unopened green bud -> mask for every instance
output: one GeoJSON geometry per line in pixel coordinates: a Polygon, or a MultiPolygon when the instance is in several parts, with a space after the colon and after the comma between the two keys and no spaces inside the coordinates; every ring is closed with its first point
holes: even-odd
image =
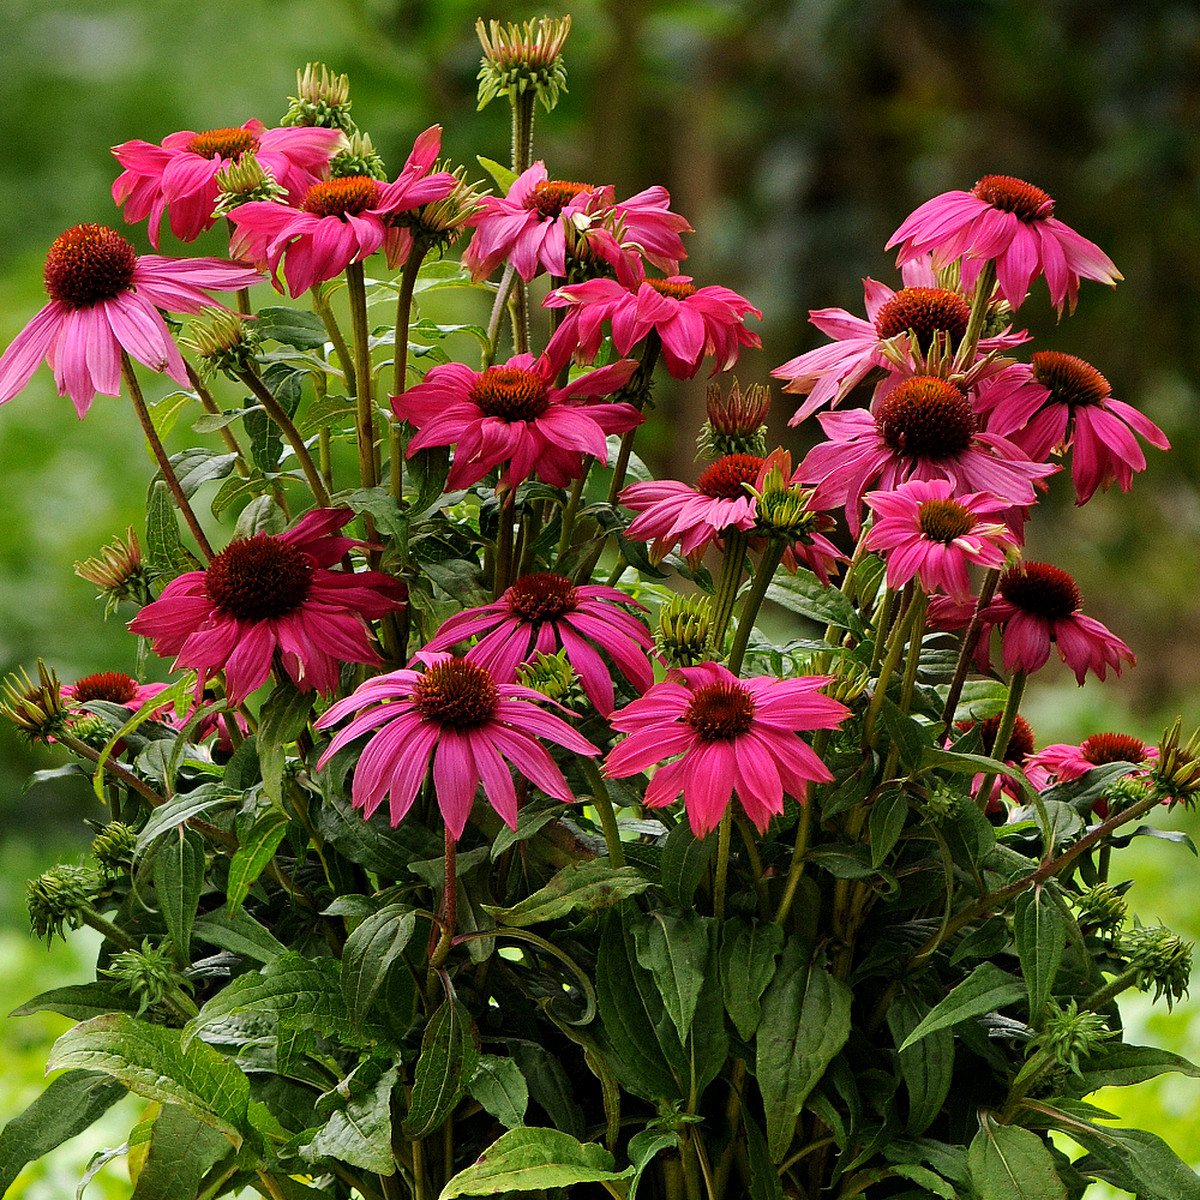
{"type": "Polygon", "coordinates": [[[145,938],[141,950],[125,950],[115,955],[109,968],[103,972],[115,981],[118,987],[138,1001],[138,1016],[160,1004],[168,993],[178,988],[191,988],[190,983],[175,964],[169,943],[165,942],[155,947],[145,938]]]}
{"type": "Polygon", "coordinates": [[[1187,993],[1190,977],[1192,943],[1185,942],[1164,926],[1151,926],[1130,928],[1122,936],[1119,949],[1128,960],[1129,969],[1138,971],[1136,986],[1145,992],[1154,986],[1154,1001],[1165,995],[1169,1010],[1175,1001],[1187,993]]]}
{"type": "MultiPolygon", "coordinates": [[[[460,166],[451,171],[456,181],[454,189],[445,197],[429,202],[414,209],[399,211],[387,216],[388,223],[394,226],[408,228],[414,240],[422,242],[429,248],[442,252],[456,241],[472,215],[478,211],[487,192],[482,182],[470,183],[466,181],[466,167],[460,166]]],[[[449,171],[449,162],[434,162],[431,173],[449,171]]]]}
{"type": "Polygon", "coordinates": [[[348,134],[356,128],[349,114],[350,107],[348,75],[333,75],[323,63],[308,63],[302,71],[297,71],[297,95],[290,98],[290,105],[281,122],[285,126],[319,127],[340,129],[348,134]]]}
{"type": "Polygon", "coordinates": [[[477,20],[476,29],[484,54],[479,72],[478,106],[480,110],[498,95],[507,95],[512,103],[523,93],[533,92],[547,112],[555,107],[560,91],[566,93],[566,70],[561,57],[561,51],[571,27],[571,16],[556,19],[547,17],[524,22],[521,26],[511,23],[502,26],[496,19],[486,25],[482,19],[477,20]]]}
{"type": "Polygon", "coordinates": [[[387,170],[382,158],[375,149],[369,134],[355,131],[348,135],[348,141],[345,149],[333,157],[330,162],[330,174],[332,178],[366,177],[382,181],[387,181],[387,170]]]}
{"type": "Polygon", "coordinates": [[[659,627],[656,639],[657,649],[670,667],[690,667],[710,658],[709,646],[712,624],[712,605],[707,597],[696,595],[676,595],[669,596],[659,611],[659,627]]]}
{"type": "Polygon", "coordinates": [[[1185,746],[1180,746],[1181,728],[1181,719],[1177,718],[1172,727],[1165,731],[1159,745],[1157,762],[1149,774],[1162,798],[1173,802],[1191,803],[1200,791],[1200,730],[1195,731],[1185,746]]]}
{"type": "Polygon", "coordinates": [[[70,727],[72,735],[89,747],[99,750],[106,745],[112,734],[112,729],[108,722],[98,715],[91,713],[81,713],[72,720],[70,727]]]}
{"type": "Polygon", "coordinates": [[[64,936],[64,930],[81,928],[87,913],[101,889],[101,880],[94,870],[79,865],[60,864],[26,884],[26,904],[32,930],[37,937],[46,937],[48,945],[54,935],[64,936]]]}
{"type": "Polygon", "coordinates": [[[1127,913],[1127,903],[1120,891],[1108,883],[1099,883],[1074,899],[1078,923],[1082,929],[1094,928],[1106,932],[1112,932],[1123,926],[1127,913]]]}
{"type": "Polygon", "coordinates": [[[790,543],[804,539],[821,528],[827,527],[829,520],[825,514],[809,509],[812,491],[792,482],[791,456],[779,447],[766,458],[754,486],[746,486],[756,499],[757,526],[761,531],[785,536],[790,543]]]}
{"type": "Polygon", "coordinates": [[[61,693],[61,684],[56,674],[39,658],[37,662],[39,682],[33,683],[23,669],[17,674],[10,675],[4,682],[0,700],[0,715],[9,720],[32,741],[49,741],[66,731],[70,715],[61,693]]]}
{"type": "Polygon", "coordinates": [[[934,789],[921,807],[922,816],[931,824],[939,824],[943,821],[954,816],[961,804],[961,798],[949,788],[939,784],[934,789]]]}
{"type": "Polygon", "coordinates": [[[567,658],[565,647],[554,654],[536,652],[531,659],[518,668],[518,682],[567,707],[573,707],[581,701],[583,696],[576,673],[567,658]]]}
{"type": "Polygon", "coordinates": [[[1097,1050],[1104,1041],[1114,1036],[1116,1031],[1108,1028],[1104,1016],[1088,1010],[1080,1012],[1073,998],[1064,1009],[1051,997],[1043,1031],[1028,1044],[1029,1052],[1043,1051],[1060,1067],[1068,1068],[1075,1074],[1080,1074],[1080,1058],[1085,1059],[1097,1050]]]}
{"type": "Polygon", "coordinates": [[[91,845],[92,855],[106,873],[112,875],[124,873],[131,867],[135,859],[137,847],[137,832],[130,827],[117,821],[108,824],[98,832],[91,845]]]}
{"type": "Polygon", "coordinates": [[[277,183],[272,174],[260,164],[252,153],[245,153],[236,160],[231,161],[217,173],[218,196],[214,208],[215,214],[226,214],[249,202],[281,200],[286,194],[285,189],[277,183]]]}
{"type": "Polygon", "coordinates": [[[143,605],[151,600],[148,578],[144,569],[140,543],[132,526],[127,529],[126,539],[116,538],[101,550],[99,555],[74,564],[75,574],[96,586],[105,600],[105,617],[114,612],[121,600],[131,600],[143,605]]]}
{"type": "Polygon", "coordinates": [[[252,323],[237,313],[219,308],[205,308],[200,315],[189,323],[186,334],[179,341],[195,353],[200,362],[201,372],[207,379],[220,372],[235,380],[253,368],[260,341],[252,323]]]}
{"type": "Polygon", "coordinates": [[[769,389],[756,383],[743,392],[735,378],[727,395],[723,395],[719,384],[709,384],[706,394],[706,407],[707,419],[698,437],[698,448],[701,455],[715,459],[730,454],[749,454],[761,457],[765,454],[765,425],[770,399],[769,389]]]}
{"type": "Polygon", "coordinates": [[[1109,816],[1113,815],[1144,799],[1153,786],[1152,781],[1144,776],[1127,776],[1110,783],[1104,794],[1108,802],[1109,816]]]}

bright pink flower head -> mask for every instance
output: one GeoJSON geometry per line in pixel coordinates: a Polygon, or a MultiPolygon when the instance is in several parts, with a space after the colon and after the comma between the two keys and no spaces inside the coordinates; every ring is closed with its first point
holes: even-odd
{"type": "Polygon", "coordinates": [[[993,175],[983,177],[971,191],[950,191],[925,202],[906,219],[887,243],[887,247],[900,246],[898,262],[902,264],[929,251],[938,267],[960,259],[964,291],[971,291],[984,261],[994,260],[1001,294],[1014,310],[1022,303],[1034,278],[1044,273],[1054,305],[1061,312],[1065,303],[1074,311],[1081,277],[1113,285],[1123,277],[1103,251],[1053,216],[1054,200],[1042,190],[1011,176],[993,175]]]}
{"type": "Polygon", "coordinates": [[[534,472],[545,482],[562,488],[582,473],[584,453],[607,462],[606,435],[634,429],[644,418],[631,404],[588,402],[590,397],[609,395],[627,384],[638,364],[627,359],[579,376],[561,388],[555,386],[556,376],[569,359],[573,343],[559,331],[540,358],[523,353],[480,373],[455,362],[432,367],[423,382],[391,400],[396,417],[412,423],[420,431],[408,442],[408,456],[430,446],[453,445],[454,456],[447,483],[451,490],[470,487],[500,463],[507,463],[499,487],[512,489],[534,472]]]}
{"type": "Polygon", "coordinates": [[[168,213],[172,232],[179,240],[191,242],[215,223],[214,209],[219,196],[217,174],[249,152],[286,192],[289,202],[299,202],[306,190],[326,172],[330,158],[346,140],[339,130],[310,127],[266,129],[260,121],[250,119],[242,127],[218,129],[198,133],[189,130],[171,134],[157,146],[137,139],[113,148],[113,154],[125,169],[112,186],[113,197],[130,223],[148,216],[150,242],[158,248],[164,213],[168,213]]]}
{"type": "Polygon", "coordinates": [[[882,553],[887,563],[887,584],[893,589],[900,588],[917,575],[926,593],[945,592],[962,602],[969,594],[968,563],[992,568],[1001,566],[1015,541],[1010,530],[999,517],[1012,505],[985,492],[956,496],[948,480],[912,480],[890,491],[867,492],[864,499],[877,515],[865,542],[866,549],[882,553]]]}
{"type": "Polygon", "coordinates": [[[659,335],[665,366],[675,378],[693,378],[706,356],[714,359],[712,374],[728,369],[736,362],[742,346],[761,346],[760,336],[746,329],[743,322],[749,313],[760,319],[762,314],[740,295],[722,286],[695,287],[689,277],[675,276],[664,280],[635,277],[625,282],[599,278],[555,290],[545,301],[546,307],[570,307],[564,321],[579,342],[582,357],[589,362],[600,348],[602,323],[611,322],[613,343],[619,354],[626,355],[653,330],[659,335]]]}
{"type": "Polygon", "coordinates": [[[979,421],[965,392],[949,381],[929,376],[915,376],[897,385],[879,404],[875,413],[859,410],[821,414],[818,419],[829,440],[812,448],[796,472],[802,482],[815,485],[813,508],[845,506],[848,529],[857,538],[861,521],[861,498],[867,487],[876,482],[882,491],[893,490],[908,479],[946,479],[952,484],[955,495],[985,491],[1015,507],[1031,506],[1035,499],[1034,483],[1053,473],[1057,467],[1029,462],[1019,447],[993,434],[979,430],[979,421]]]}
{"type": "Polygon", "coordinates": [[[1068,782],[1081,778],[1098,766],[1118,762],[1145,764],[1158,761],[1158,749],[1131,735],[1110,732],[1091,735],[1078,745],[1052,744],[1032,756],[1030,762],[1042,767],[1060,782],[1068,782]]]}
{"type": "Polygon", "coordinates": [[[404,590],[402,583],[374,571],[352,572],[329,569],[360,542],[334,535],[354,516],[350,510],[312,510],[291,530],[279,535],[261,534],[235,540],[212,559],[206,570],[189,572],[170,582],[158,599],[144,608],[130,623],[131,632],[154,639],[153,648],[161,656],[176,655],[174,666],[198,671],[197,697],[212,673],[224,669],[227,697],[235,706],[266,681],[277,652],[288,675],[300,689],[331,693],[337,685],[340,665],[345,662],[377,663],[365,622],[402,607],[404,590]]]}
{"type": "Polygon", "coordinates": [[[178,259],[154,255],[138,256],[132,245],[109,227],[87,223],[68,230],[54,242],[46,258],[44,282],[51,301],[25,327],[0,358],[0,404],[8,401],[24,388],[43,359],[52,367],[59,395],[70,397],[81,420],[86,415],[96,394],[119,395],[122,351],[183,386],[189,386],[186,366],[158,310],[195,313],[215,303],[208,291],[234,291],[261,282],[261,275],[245,265],[214,258],[178,259]]]}
{"type": "Polygon", "coordinates": [[[488,801],[511,829],[517,826],[517,800],[509,763],[547,794],[568,803],[574,800],[563,776],[539,739],[547,740],[580,755],[595,756],[599,751],[564,721],[538,706],[546,699],[527,687],[499,682],[480,664],[441,655],[422,672],[405,668],[369,680],[348,697],[332,705],[316,724],[324,729],[355,713],[353,720],[335,736],[317,764],[321,767],[344,746],[368,731],[375,731],[355,766],[351,801],[369,818],[387,795],[393,827],[404,819],[432,765],[432,783],[447,830],[455,840],[461,838],[481,781],[488,801]]]}
{"type": "Polygon", "coordinates": [[[392,220],[393,216],[447,196],[457,184],[453,175],[445,171],[429,174],[440,145],[440,127],[433,126],[419,137],[401,174],[393,183],[381,183],[367,176],[350,176],[316,182],[308,188],[296,207],[270,201],[253,201],[233,209],[228,216],[238,229],[231,239],[231,253],[268,267],[279,288],[278,269],[282,260],[288,291],[294,298],[316,284],[336,277],[351,263],[359,262],[384,247],[390,268],[406,259],[412,236],[392,220]]]}
{"type": "MultiPolygon", "coordinates": [[[[1120,675],[1122,661],[1133,665],[1136,660],[1129,646],[1094,619],[1081,614],[1082,598],[1073,579],[1059,568],[1040,562],[1021,562],[1007,569],[1000,578],[995,599],[979,614],[986,623],[1001,628],[1004,666],[1010,672],[1033,673],[1046,663],[1053,645],[1081,685],[1089,669],[1103,682],[1108,666],[1120,675]]],[[[980,651],[986,656],[987,634],[980,639],[980,651]]]]}
{"type": "Polygon", "coordinates": [[[521,577],[493,603],[458,613],[445,621],[423,652],[445,652],[458,643],[477,635],[480,639],[468,652],[465,659],[485,666],[499,682],[516,681],[518,667],[536,653],[555,654],[561,646],[595,708],[606,718],[614,707],[614,687],[610,669],[599,651],[603,651],[640,693],[653,683],[653,668],[647,655],[654,643],[645,625],[623,607],[643,608],[616,588],[598,585],[574,585],[568,578],[550,572],[521,577]]]}
{"type": "Polygon", "coordinates": [[[1126,493],[1131,488],[1132,474],[1146,468],[1146,461],[1135,432],[1163,451],[1171,446],[1161,429],[1133,407],[1112,397],[1108,381],[1095,368],[1080,358],[1054,350],[1034,353],[1031,366],[1016,363],[979,387],[979,406],[989,410],[988,428],[1019,446],[1035,461],[1043,461],[1053,452],[1072,448],[1071,469],[1078,504],[1085,504],[1098,488],[1106,490],[1115,480],[1126,493]]]}
{"type": "Polygon", "coordinates": [[[809,781],[830,782],[832,774],[799,735],[802,730],[835,729],[850,711],[842,704],[819,693],[828,677],[739,679],[720,664],[708,663],[674,670],[640,698],[611,715],[612,727],[629,735],[610,751],[603,769],[609,777],[630,777],[660,763],[645,791],[645,803],[653,808],[668,805],[682,793],[691,828],[697,837],[705,836],[719,824],[735,789],[744,810],[760,832],[782,811],[785,792],[803,801],[809,781]]]}

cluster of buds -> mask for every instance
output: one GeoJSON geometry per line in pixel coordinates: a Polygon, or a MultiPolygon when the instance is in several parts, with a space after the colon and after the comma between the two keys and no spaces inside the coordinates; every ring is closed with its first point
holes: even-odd
{"type": "Polygon", "coordinates": [[[224,309],[206,308],[198,318],[190,322],[185,335],[180,339],[198,358],[203,376],[207,379],[220,372],[235,380],[252,369],[261,343],[251,323],[238,314],[224,309]]]}
{"type": "Polygon", "coordinates": [[[216,176],[218,193],[213,212],[217,215],[224,215],[249,202],[281,200],[286,194],[285,189],[278,184],[271,172],[262,166],[252,152],[246,152],[219,170],[216,176]]]}
{"type": "Polygon", "coordinates": [[[339,129],[348,134],[353,132],[356,127],[350,115],[349,82],[347,75],[335,75],[322,63],[308,63],[303,70],[297,72],[297,96],[290,98],[290,105],[281,122],[283,126],[317,127],[339,129]]]}
{"type": "Polygon", "coordinates": [[[105,617],[111,615],[122,600],[129,600],[140,605],[148,604],[152,598],[149,579],[145,570],[139,541],[131,525],[127,530],[125,538],[116,538],[101,550],[99,555],[74,564],[74,573],[98,588],[105,601],[105,617]]]}
{"type": "Polygon", "coordinates": [[[659,626],[656,638],[656,648],[669,667],[690,667],[707,660],[711,656],[710,643],[712,628],[712,604],[705,596],[672,594],[662,605],[659,611],[659,626]]]}
{"type": "Polygon", "coordinates": [[[1041,1050],[1056,1066],[1068,1069],[1077,1075],[1081,1074],[1080,1059],[1086,1059],[1100,1047],[1101,1043],[1115,1035],[1116,1031],[1108,1028],[1104,1016],[1088,1010],[1080,1011],[1073,998],[1064,1009],[1051,997],[1043,1030],[1028,1044],[1031,1055],[1041,1050]]]}
{"type": "Polygon", "coordinates": [[[765,455],[766,441],[765,425],[770,401],[770,389],[758,384],[752,385],[743,392],[735,378],[726,396],[718,384],[710,384],[706,392],[706,419],[698,438],[699,455],[715,459],[731,454],[748,454],[761,457],[765,455]]]}
{"type": "Polygon", "coordinates": [[[553,19],[546,17],[524,22],[521,26],[511,23],[504,25],[493,19],[486,26],[482,18],[476,22],[476,31],[483,49],[483,56],[479,73],[478,106],[479,111],[498,95],[506,95],[514,105],[520,96],[531,92],[549,113],[557,104],[559,92],[566,92],[566,70],[560,53],[571,27],[571,16],[553,19]]]}
{"type": "Polygon", "coordinates": [[[34,683],[22,668],[19,676],[14,673],[4,681],[0,710],[0,715],[11,722],[32,741],[50,741],[66,732],[71,713],[62,695],[60,682],[56,674],[39,658],[37,663],[38,682],[34,683]]]}
{"type": "Polygon", "coordinates": [[[159,1007],[168,995],[185,987],[190,988],[190,983],[175,964],[169,942],[164,942],[155,947],[145,938],[141,950],[126,950],[114,955],[109,968],[102,973],[112,978],[119,988],[138,1001],[137,1017],[141,1017],[145,1011],[159,1007]]]}
{"type": "Polygon", "coordinates": [[[1190,979],[1192,943],[1185,942],[1164,926],[1136,926],[1124,932],[1120,942],[1120,951],[1128,959],[1128,970],[1135,973],[1135,984],[1141,991],[1148,991],[1153,985],[1155,1002],[1165,994],[1169,1010],[1175,1001],[1187,993],[1190,979]]]}
{"type": "Polygon", "coordinates": [[[938,825],[945,820],[953,817],[960,807],[962,798],[955,791],[939,782],[921,806],[921,814],[927,822],[933,825],[938,825]]]}
{"type": "Polygon", "coordinates": [[[486,190],[481,182],[466,182],[466,167],[460,166],[452,170],[448,162],[439,160],[431,168],[432,173],[450,172],[456,181],[453,190],[440,199],[432,201],[411,210],[405,210],[389,215],[389,222],[396,226],[408,228],[415,242],[423,243],[426,248],[442,253],[457,240],[470,219],[479,209],[486,190]]]}
{"type": "Polygon", "coordinates": [[[80,928],[94,910],[94,902],[102,889],[102,880],[95,870],[79,865],[60,864],[27,883],[26,903],[32,931],[38,938],[45,937],[48,945],[55,935],[64,936],[65,930],[80,928]]]}
{"type": "Polygon", "coordinates": [[[1159,745],[1158,759],[1150,774],[1156,788],[1165,801],[1191,803],[1200,791],[1200,729],[1193,733],[1185,746],[1180,747],[1181,719],[1177,718],[1172,727],[1166,731],[1159,745]]]}
{"type": "Polygon", "coordinates": [[[105,874],[110,876],[124,874],[131,868],[135,860],[137,848],[137,834],[134,829],[118,821],[112,821],[100,829],[91,844],[91,853],[105,874]]]}
{"type": "Polygon", "coordinates": [[[579,684],[578,676],[567,658],[565,647],[553,654],[536,651],[530,660],[520,665],[518,669],[518,683],[534,690],[567,708],[574,708],[582,705],[586,697],[579,684]]]}
{"type": "Polygon", "coordinates": [[[1083,929],[1092,929],[1111,934],[1120,929],[1125,921],[1127,913],[1127,903],[1122,893],[1125,887],[1115,887],[1107,883],[1099,883],[1074,899],[1078,925],[1083,929]]]}

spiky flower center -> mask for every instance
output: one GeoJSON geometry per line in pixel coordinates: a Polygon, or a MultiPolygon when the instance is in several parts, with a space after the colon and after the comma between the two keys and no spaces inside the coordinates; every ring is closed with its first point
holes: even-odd
{"type": "Polygon", "coordinates": [[[718,459],[702,472],[695,485],[698,492],[711,498],[732,499],[744,498],[749,494],[743,485],[754,483],[765,460],[759,456],[744,454],[731,454],[718,459]]]}
{"type": "Polygon", "coordinates": [[[550,404],[549,391],[545,380],[534,371],[513,367],[491,367],[484,371],[470,389],[468,398],[487,416],[497,417],[509,422],[533,420],[545,413],[550,404]]]}
{"type": "Polygon", "coordinates": [[[948,545],[957,538],[965,535],[973,528],[974,518],[969,509],[959,502],[952,499],[932,499],[919,504],[918,520],[921,532],[927,539],[948,545]]]}
{"type": "Polygon", "coordinates": [[[413,704],[423,718],[456,729],[472,729],[487,723],[494,717],[499,703],[499,693],[493,677],[485,668],[462,659],[447,659],[430,666],[413,687],[413,704]]]}
{"type": "Polygon", "coordinates": [[[1032,373],[1035,379],[1051,392],[1051,401],[1068,404],[1074,407],[1100,404],[1111,395],[1110,385],[1106,378],[1090,364],[1078,357],[1055,351],[1038,351],[1032,357],[1032,373]]]}
{"type": "Polygon", "coordinates": [[[1110,732],[1091,735],[1081,743],[1080,748],[1083,759],[1095,765],[1102,765],[1115,762],[1141,763],[1146,757],[1146,744],[1132,735],[1110,732]]]}
{"type": "Polygon", "coordinates": [[[249,130],[242,128],[220,128],[199,133],[190,140],[187,146],[189,152],[208,159],[219,158],[234,159],[247,152],[255,149],[258,143],[257,137],[249,130]]]}
{"type": "Polygon", "coordinates": [[[277,537],[267,534],[260,534],[236,540],[212,559],[206,571],[205,584],[208,596],[218,610],[236,619],[257,622],[280,618],[294,611],[307,599],[311,587],[312,564],[308,557],[277,537]]]}
{"type": "Polygon", "coordinates": [[[83,309],[131,290],[138,256],[132,245],[112,229],[98,224],[83,224],[66,231],[55,240],[47,255],[44,270],[45,288],[51,299],[74,309],[83,309]]]}
{"type": "Polygon", "coordinates": [[[1010,567],[1001,578],[998,588],[1000,595],[1022,611],[1049,620],[1064,619],[1079,610],[1082,605],[1082,597],[1074,580],[1064,571],[1047,563],[1027,562],[1010,567]]]}
{"type": "Polygon", "coordinates": [[[647,279],[643,281],[661,295],[681,301],[695,295],[697,289],[692,283],[678,280],[654,279],[647,279]]]}
{"type": "Polygon", "coordinates": [[[591,184],[571,181],[547,180],[536,183],[524,203],[527,209],[535,210],[544,221],[556,219],[578,194],[593,190],[591,184]]]}
{"type": "Polygon", "coordinates": [[[940,288],[913,287],[900,290],[881,307],[875,319],[875,327],[881,339],[890,338],[906,331],[912,331],[922,352],[928,353],[936,333],[946,333],[951,343],[957,343],[965,333],[970,319],[970,308],[964,298],[955,292],[940,288]]]}
{"type": "Polygon", "coordinates": [[[964,392],[952,383],[932,376],[916,376],[901,383],[880,402],[875,417],[877,428],[886,445],[899,454],[929,459],[956,456],[967,450],[978,427],[977,418],[964,392]]]}
{"type": "Polygon", "coordinates": [[[1022,221],[1029,222],[1052,217],[1054,212],[1054,201],[1044,190],[1014,177],[1002,175],[989,175],[980,179],[971,190],[974,196],[1000,210],[1013,213],[1022,221]]]}
{"type": "Polygon", "coordinates": [[[136,681],[130,676],[121,672],[103,672],[90,675],[77,681],[73,689],[73,700],[78,703],[100,700],[125,705],[134,700],[137,690],[136,681]]]}
{"type": "Polygon", "coordinates": [[[512,611],[528,622],[535,622],[557,618],[575,609],[578,601],[578,592],[569,579],[563,576],[551,573],[537,573],[517,579],[509,589],[508,602],[512,611]]]}
{"type": "Polygon", "coordinates": [[[366,176],[354,175],[316,183],[309,188],[301,205],[302,210],[320,217],[335,217],[344,218],[348,215],[358,215],[378,205],[381,199],[380,189],[376,181],[366,176]]]}
{"type": "Polygon", "coordinates": [[[755,709],[754,699],[746,689],[733,682],[721,682],[704,686],[696,690],[684,714],[684,718],[704,741],[729,740],[747,732],[752,726],[755,709]]]}

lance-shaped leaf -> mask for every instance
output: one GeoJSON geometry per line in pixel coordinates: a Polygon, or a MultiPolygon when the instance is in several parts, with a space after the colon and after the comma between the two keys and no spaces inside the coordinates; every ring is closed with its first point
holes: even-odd
{"type": "Polygon", "coordinates": [[[417,916],[404,905],[387,905],[363,921],[348,938],[343,952],[341,978],[342,992],[350,1018],[361,1030],[381,994],[390,971],[401,958],[416,928],[417,916]]]}
{"type": "Polygon", "coordinates": [[[143,851],[158,837],[173,827],[222,805],[230,805],[241,801],[241,795],[230,791],[217,784],[204,784],[190,792],[180,793],[155,809],[138,835],[138,851],[143,851]]]}
{"type": "MultiPolygon", "coordinates": [[[[900,1068],[908,1095],[909,1107],[907,1130],[911,1135],[920,1135],[936,1118],[948,1094],[952,1080],[955,1048],[953,1033],[944,1028],[931,1033],[899,1053],[900,1068]]],[[[899,1047],[918,1025],[926,1006],[919,1007],[909,997],[901,995],[894,1000],[887,1012],[887,1022],[895,1042],[899,1047]]]]}
{"type": "Polygon", "coordinates": [[[328,1115],[328,1120],[302,1151],[302,1156],[309,1161],[321,1158],[329,1158],[386,1176],[394,1174],[396,1169],[391,1150],[391,1097],[397,1081],[397,1070],[394,1066],[383,1071],[378,1064],[369,1060],[362,1064],[345,1080],[320,1098],[317,1105],[318,1111],[328,1115]]]}
{"type": "Polygon", "coordinates": [[[216,1162],[229,1152],[229,1142],[214,1129],[177,1105],[163,1105],[154,1124],[144,1164],[138,1176],[132,1200],[175,1200],[196,1195],[203,1176],[216,1162]]]}
{"type": "Polygon", "coordinates": [[[1134,1194],[1141,1200],[1200,1200],[1200,1179],[1160,1137],[1146,1130],[1093,1126],[1087,1131],[1076,1121],[1066,1131],[1072,1139],[1089,1151],[1088,1157],[1074,1164],[1083,1173],[1097,1175],[1134,1194]]]}
{"type": "Polygon", "coordinates": [[[581,908],[590,911],[615,904],[625,898],[646,891],[651,882],[633,866],[613,867],[607,859],[597,859],[567,866],[559,871],[543,888],[509,908],[487,905],[480,906],[494,917],[498,924],[514,927],[525,927],[560,917],[581,908]]]}
{"type": "Polygon", "coordinates": [[[993,964],[985,962],[975,969],[970,976],[956,987],[927,1014],[899,1048],[902,1052],[932,1032],[996,1010],[1021,998],[1027,992],[1023,983],[993,964]]]}
{"type": "Polygon", "coordinates": [[[468,1088],[468,1093],[507,1129],[523,1126],[529,1099],[529,1091],[525,1078],[517,1064],[510,1058],[483,1054],[468,1088]]]}
{"type": "Polygon", "coordinates": [[[163,837],[156,846],[154,858],[155,891],[171,938],[182,957],[190,961],[190,943],[193,924],[204,887],[205,863],[204,841],[199,834],[181,825],[169,836],[163,837]]]}
{"type": "Polygon", "coordinates": [[[740,1036],[748,1041],[753,1037],[761,1017],[760,999],[775,973],[775,961],[783,946],[784,934],[781,926],[771,923],[751,923],[740,918],[728,918],[722,926],[720,956],[722,990],[726,1008],[740,1036]]]}
{"type": "Polygon", "coordinates": [[[1031,1025],[1040,1026],[1040,1017],[1049,998],[1062,959],[1067,937],[1067,919],[1057,899],[1049,888],[1040,886],[1019,895],[1014,907],[1014,935],[1029,998],[1031,1025]]]}
{"type": "Polygon", "coordinates": [[[698,1002],[712,958],[713,919],[701,917],[691,912],[656,911],[650,914],[649,920],[634,927],[634,941],[638,963],[653,975],[669,1016],[674,1024],[681,1043],[687,1042],[698,1002]]]}
{"type": "Polygon", "coordinates": [[[239,911],[254,884],[269,864],[287,832],[290,820],[283,810],[271,807],[262,811],[236,851],[230,864],[226,889],[226,915],[230,916],[239,911]]]}
{"type": "Polygon", "coordinates": [[[314,698],[312,692],[302,692],[288,681],[276,687],[263,705],[256,739],[264,792],[270,800],[277,804],[282,802],[282,778],[285,756],[285,746],[298,738],[305,729],[314,698]]]}
{"type": "Polygon", "coordinates": [[[114,1012],[137,1012],[138,1002],[126,991],[113,984],[91,983],[65,986],[41,993],[12,1011],[9,1015],[14,1017],[28,1015],[41,1011],[54,1011],[77,1021],[114,1012]]]}
{"type": "Polygon", "coordinates": [[[696,839],[687,821],[681,821],[670,833],[663,848],[660,869],[662,887],[669,902],[676,907],[685,908],[691,905],[697,888],[717,847],[716,831],[703,839],[696,839]]]}
{"type": "Polygon", "coordinates": [[[1125,1044],[1099,1048],[1082,1063],[1079,1076],[1070,1077],[1066,1082],[1073,1091],[1084,1095],[1101,1087],[1130,1085],[1146,1081],[1166,1072],[1177,1072],[1194,1077],[1200,1077],[1200,1068],[1184,1057],[1156,1047],[1125,1044]]]}
{"type": "Polygon", "coordinates": [[[985,1114],[980,1129],[972,1141],[968,1151],[968,1163],[971,1179],[980,1200],[1067,1200],[1067,1190],[1056,1171],[1054,1160],[1045,1142],[1036,1134],[1019,1126],[1001,1125],[985,1114]]]}
{"type": "Polygon", "coordinates": [[[242,909],[231,915],[221,911],[204,914],[196,919],[193,926],[193,935],[209,944],[266,964],[286,952],[286,948],[263,926],[242,909]]]}
{"type": "Polygon", "coordinates": [[[466,1009],[453,997],[442,1003],[425,1028],[420,1055],[416,1066],[409,1111],[403,1123],[405,1136],[414,1140],[422,1138],[442,1124],[465,1092],[477,1069],[480,1057],[478,1035],[466,1009]]]}

